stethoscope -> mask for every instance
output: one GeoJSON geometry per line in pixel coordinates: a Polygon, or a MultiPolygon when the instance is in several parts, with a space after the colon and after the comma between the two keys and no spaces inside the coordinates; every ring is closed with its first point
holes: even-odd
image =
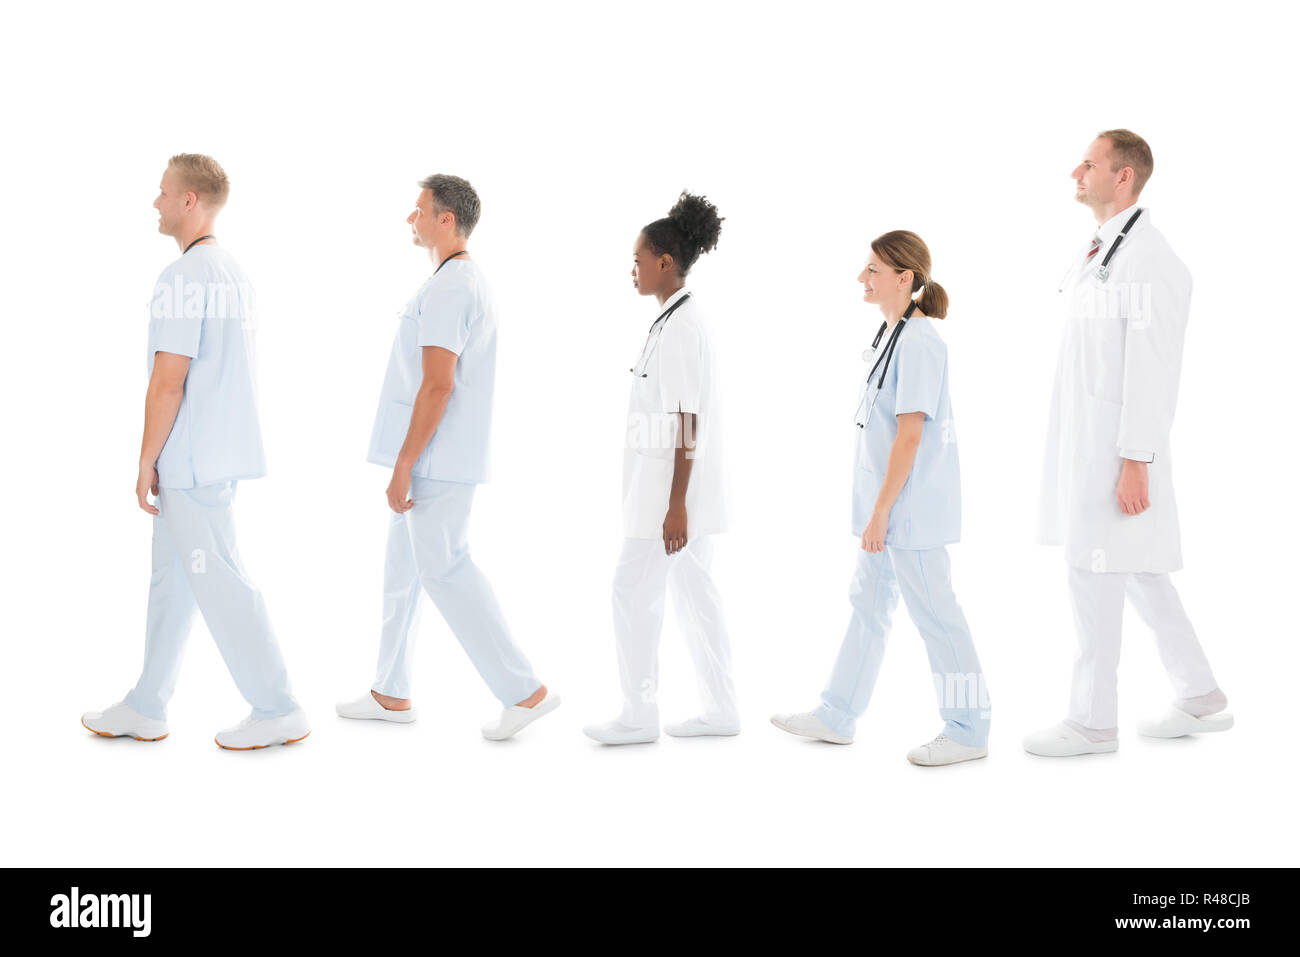
{"type": "Polygon", "coordinates": [[[658,316],[651,326],[640,356],[636,364],[629,371],[639,377],[647,377],[646,369],[655,344],[662,333],[663,326],[674,311],[690,298],[691,293],[687,292],[680,299],[658,316]]]}
{"type": "Polygon", "coordinates": [[[216,239],[215,235],[207,234],[197,238],[187,245],[182,252],[182,256],[186,254],[191,248],[204,241],[210,239],[216,239]]]}
{"type": "MultiPolygon", "coordinates": [[[[898,339],[906,323],[917,307],[917,302],[913,300],[897,323],[884,349],[877,349],[889,322],[884,322],[878,330],[872,342],[872,350],[876,351],[877,357],[867,376],[866,387],[855,412],[855,425],[864,430],[874,407],[875,401],[881,390],[898,339]],[[871,379],[883,362],[875,391],[871,391],[871,379]],[[867,410],[859,422],[856,413],[862,410],[865,404],[867,410]]],[[[863,359],[867,359],[868,355],[864,352],[863,359]]]]}
{"type": "MultiPolygon", "coordinates": [[[[1110,273],[1109,263],[1125,237],[1144,210],[1138,208],[1127,221],[1107,251],[1096,273],[1097,279],[1104,284],[1108,280],[1110,273]]],[[[1058,292],[1063,292],[1067,283],[1080,266],[1076,259],[1066,274],[1058,288],[1058,292]]]]}
{"type": "Polygon", "coordinates": [[[450,260],[467,254],[467,249],[463,249],[448,256],[440,262],[438,267],[435,270],[434,276],[436,276],[443,266],[450,260]]]}

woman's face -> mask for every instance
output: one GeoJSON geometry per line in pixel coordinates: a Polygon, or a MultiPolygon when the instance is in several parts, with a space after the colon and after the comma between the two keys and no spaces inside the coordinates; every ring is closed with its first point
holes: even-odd
{"type": "Polygon", "coordinates": [[[634,288],[642,295],[656,295],[663,287],[672,271],[672,258],[666,254],[657,256],[650,247],[643,233],[639,234],[635,243],[633,252],[634,264],[631,272],[634,288]]]}
{"type": "Polygon", "coordinates": [[[870,255],[865,267],[858,277],[858,281],[864,285],[864,301],[873,304],[889,303],[905,295],[910,296],[912,275],[910,270],[900,272],[881,261],[873,251],[870,255]]]}

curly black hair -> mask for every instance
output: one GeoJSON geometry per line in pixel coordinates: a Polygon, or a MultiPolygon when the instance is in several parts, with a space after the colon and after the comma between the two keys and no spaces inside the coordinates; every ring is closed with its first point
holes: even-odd
{"type": "Polygon", "coordinates": [[[683,191],[668,215],[647,225],[642,232],[655,255],[671,254],[681,276],[685,277],[700,255],[717,247],[723,217],[718,216],[716,206],[704,198],[683,191]]]}

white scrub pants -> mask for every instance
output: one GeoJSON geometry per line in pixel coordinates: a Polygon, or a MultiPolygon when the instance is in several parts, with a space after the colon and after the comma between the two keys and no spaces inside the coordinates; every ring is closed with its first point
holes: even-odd
{"type": "Polygon", "coordinates": [[[378,663],[373,690],[396,698],[411,698],[411,671],[414,652],[413,632],[418,620],[421,591],[426,591],[494,696],[506,707],[529,698],[541,685],[511,634],[488,579],[472,561],[466,535],[475,485],[413,478],[410,493],[414,505],[404,514],[390,513],[383,590],[383,619],[378,663]]]}
{"type": "Polygon", "coordinates": [[[664,615],[665,593],[670,590],[681,628],[695,664],[704,720],[723,725],[740,724],[732,680],[729,642],[720,598],[710,574],[713,546],[709,535],[690,540],[684,549],[669,556],[661,539],[625,539],[615,572],[612,593],[613,616],[621,684],[625,702],[619,722],[632,727],[660,727],[656,697],[658,686],[658,647],[664,615]]]}
{"type": "Polygon", "coordinates": [[[1219,687],[1168,574],[1095,572],[1067,565],[1070,594],[1079,647],[1073,670],[1069,719],[1087,728],[1108,731],[1118,726],[1117,675],[1120,653],[1123,611],[1126,594],[1139,616],[1155,633],[1158,652],[1178,698],[1199,697],[1219,687]]]}
{"type": "Polygon", "coordinates": [[[891,621],[901,591],[909,614],[926,644],[941,715],[945,723],[943,734],[960,744],[975,747],[987,746],[991,712],[986,689],[971,633],[952,589],[949,558],[945,547],[923,550],[887,548],[875,553],[860,549],[849,595],[853,612],[829,682],[814,714],[839,735],[853,736],[857,720],[867,707],[880,668],[891,621]]]}
{"type": "Polygon", "coordinates": [[[272,718],[294,711],[298,706],[291,692],[286,668],[261,594],[245,574],[238,557],[233,510],[236,483],[230,481],[186,489],[159,488],[156,503],[160,513],[153,518],[152,567],[147,616],[145,657],[142,674],[124,701],[131,709],[151,719],[166,720],[166,705],[173,694],[195,609],[199,610],[241,694],[251,706],[254,718],[272,718]]]}

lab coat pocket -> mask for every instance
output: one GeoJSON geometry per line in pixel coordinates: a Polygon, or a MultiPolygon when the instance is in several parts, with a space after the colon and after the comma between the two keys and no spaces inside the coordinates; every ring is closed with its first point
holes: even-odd
{"type": "Polygon", "coordinates": [[[677,414],[652,411],[630,411],[626,426],[626,446],[641,456],[670,462],[674,460],[677,445],[680,419],[677,414]]]}
{"type": "Polygon", "coordinates": [[[1117,401],[1089,396],[1081,409],[1084,418],[1081,431],[1083,440],[1075,451],[1080,460],[1090,462],[1101,462],[1118,464],[1119,453],[1118,442],[1122,405],[1117,401]]]}
{"type": "Polygon", "coordinates": [[[1088,394],[1095,399],[1117,404],[1122,401],[1124,365],[1125,321],[1116,312],[1106,309],[1082,319],[1086,323],[1082,346],[1085,383],[1088,394]]]}

